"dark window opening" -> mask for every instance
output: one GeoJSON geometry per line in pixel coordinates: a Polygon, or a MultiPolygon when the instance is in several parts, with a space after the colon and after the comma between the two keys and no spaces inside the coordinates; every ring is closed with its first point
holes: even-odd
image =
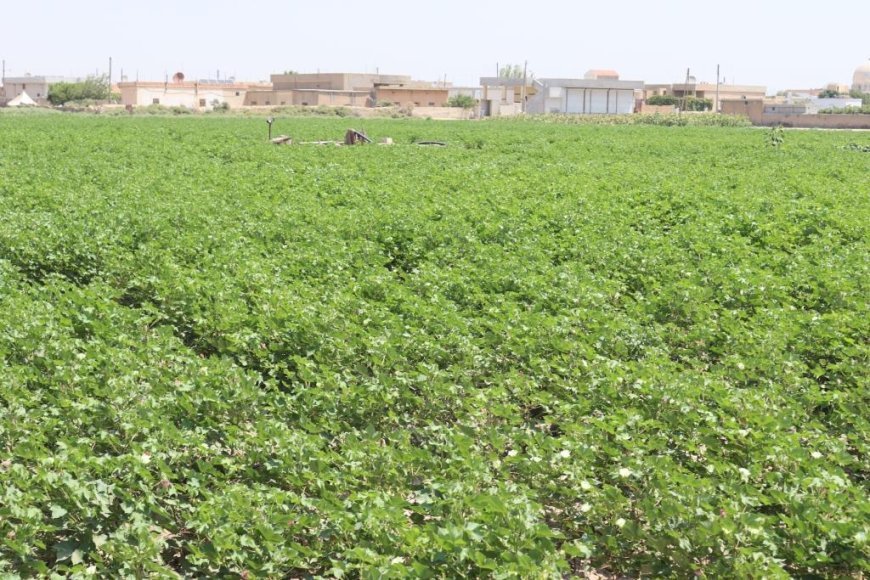
{"type": "Polygon", "coordinates": [[[160,99],[158,98],[153,98],[152,100],[152,104],[159,105],[160,103],[160,99]]]}

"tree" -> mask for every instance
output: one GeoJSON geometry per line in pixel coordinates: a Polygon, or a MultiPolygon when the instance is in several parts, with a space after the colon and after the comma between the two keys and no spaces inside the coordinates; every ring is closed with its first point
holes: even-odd
{"type": "Polygon", "coordinates": [[[690,111],[707,111],[712,110],[712,106],[713,104],[712,99],[688,96],[685,101],[685,110],[690,111]]]}
{"type": "MultiPolygon", "coordinates": [[[[509,64],[499,68],[499,78],[518,79],[522,79],[524,76],[524,66],[517,64],[509,64]]],[[[533,79],[535,74],[529,70],[526,74],[526,79],[533,79]]]]}
{"type": "Polygon", "coordinates": [[[824,89],[819,92],[818,97],[821,98],[836,98],[841,96],[837,90],[833,89],[824,89]]]}
{"type": "Polygon", "coordinates": [[[70,102],[78,102],[88,100],[110,100],[110,85],[106,75],[97,77],[92,76],[88,77],[83,81],[71,83],[67,82],[62,82],[51,85],[49,89],[48,100],[54,105],[61,105],[70,102]]]}
{"type": "Polygon", "coordinates": [[[675,106],[679,103],[679,99],[672,95],[653,95],[646,99],[647,104],[655,106],[675,106]]]}
{"type": "Polygon", "coordinates": [[[473,108],[476,104],[476,100],[472,96],[468,95],[463,95],[459,94],[449,98],[447,102],[447,107],[455,107],[467,109],[473,108]]]}
{"type": "Polygon", "coordinates": [[[870,106],[870,93],[865,93],[857,89],[852,89],[849,94],[850,97],[862,100],[862,104],[865,106],[870,106]]]}

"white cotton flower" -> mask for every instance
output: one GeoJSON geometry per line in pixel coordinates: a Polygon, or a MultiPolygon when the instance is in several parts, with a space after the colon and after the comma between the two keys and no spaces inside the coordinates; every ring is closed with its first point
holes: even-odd
{"type": "Polygon", "coordinates": [[[615,525],[620,528],[621,528],[626,524],[626,520],[624,518],[620,518],[615,521],[615,525]]]}
{"type": "Polygon", "coordinates": [[[812,453],[811,451],[811,457],[814,459],[819,459],[823,456],[822,455],[821,453],[817,451],[813,451],[812,453]]]}
{"type": "Polygon", "coordinates": [[[588,503],[585,503],[580,506],[580,511],[584,513],[590,511],[592,506],[588,503]]]}
{"type": "Polygon", "coordinates": [[[563,449],[558,453],[559,457],[564,458],[569,458],[570,456],[570,451],[566,449],[563,449]]]}
{"type": "Polygon", "coordinates": [[[591,484],[588,481],[584,480],[580,482],[580,486],[582,490],[587,491],[591,489],[592,488],[591,484]]]}
{"type": "Polygon", "coordinates": [[[507,455],[510,457],[514,457],[518,454],[517,450],[511,449],[513,450],[508,451],[507,455]]]}
{"type": "Polygon", "coordinates": [[[632,475],[632,471],[630,469],[623,467],[624,468],[620,468],[618,472],[620,477],[626,478],[631,476],[632,475]]]}

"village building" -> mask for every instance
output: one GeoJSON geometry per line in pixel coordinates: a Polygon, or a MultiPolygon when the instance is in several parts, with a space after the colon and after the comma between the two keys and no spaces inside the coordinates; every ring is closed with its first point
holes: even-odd
{"type": "Polygon", "coordinates": [[[535,114],[555,113],[560,114],[630,114],[636,111],[635,92],[643,90],[643,81],[620,80],[618,72],[611,70],[594,69],[586,72],[583,79],[566,79],[546,78],[534,80],[535,93],[528,101],[526,109],[528,113],[535,114]]]}
{"type": "Polygon", "coordinates": [[[757,85],[744,85],[698,82],[691,76],[689,82],[666,84],[645,84],[643,88],[645,101],[654,96],[663,96],[670,95],[680,99],[687,97],[695,97],[701,99],[709,99],[712,104],[712,111],[720,111],[721,103],[726,100],[757,99],[763,99],[766,94],[766,87],[757,85]]]}
{"type": "Polygon", "coordinates": [[[529,98],[534,96],[537,90],[531,78],[480,77],[481,92],[479,117],[513,116],[525,112],[525,104],[529,98]]]}
{"type": "Polygon", "coordinates": [[[147,81],[120,82],[116,85],[120,91],[122,104],[126,106],[137,106],[160,105],[170,107],[184,107],[194,110],[209,110],[217,106],[239,107],[243,105],[248,91],[269,85],[250,83],[240,83],[229,81],[187,81],[182,73],[176,73],[172,79],[163,82],[147,81]]]}
{"type": "MultiPolygon", "coordinates": [[[[823,113],[818,105],[813,105],[811,101],[802,101],[786,102],[782,99],[771,100],[756,99],[743,99],[723,100],[721,104],[721,113],[728,115],[746,116],[754,125],[811,128],[849,129],[870,129],[870,116],[858,114],[830,113],[823,113]]],[[[839,100],[841,99],[818,99],[822,101],[839,100]]]]}
{"type": "Polygon", "coordinates": [[[48,97],[51,85],[62,82],[79,82],[83,79],[75,78],[69,78],[58,76],[36,76],[27,75],[20,77],[5,77],[2,79],[3,89],[2,101],[0,101],[0,105],[7,105],[25,92],[27,97],[39,105],[45,105],[49,104],[48,97]]]}
{"type": "Polygon", "coordinates": [[[271,74],[271,86],[249,92],[245,102],[245,106],[316,106],[321,105],[362,107],[385,103],[407,106],[445,106],[448,96],[445,85],[412,80],[411,76],[355,73],[313,73],[301,74],[271,74]]]}
{"type": "Polygon", "coordinates": [[[446,107],[449,96],[449,89],[445,87],[438,87],[430,85],[402,86],[388,85],[375,88],[375,101],[379,104],[389,104],[407,107],[446,107]]]}

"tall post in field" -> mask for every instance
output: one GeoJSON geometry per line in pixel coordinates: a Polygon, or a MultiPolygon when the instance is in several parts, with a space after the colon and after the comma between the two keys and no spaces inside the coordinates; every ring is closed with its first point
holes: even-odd
{"type": "Polygon", "coordinates": [[[521,92],[521,98],[522,112],[525,113],[526,111],[526,96],[527,74],[527,61],[524,62],[523,77],[523,84],[521,92]]]}
{"type": "Polygon", "coordinates": [[[717,75],[716,90],[715,111],[717,114],[720,110],[719,98],[720,76],[720,65],[717,64],[717,75]]]}

